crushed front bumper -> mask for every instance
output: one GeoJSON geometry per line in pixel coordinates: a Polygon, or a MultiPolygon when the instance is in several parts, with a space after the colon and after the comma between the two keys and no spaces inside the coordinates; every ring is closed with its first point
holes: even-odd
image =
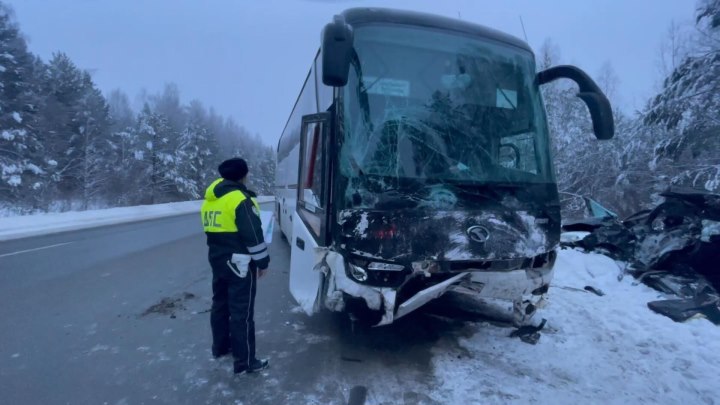
{"type": "MultiPolygon", "coordinates": [[[[398,288],[369,286],[357,282],[348,277],[345,270],[346,262],[341,254],[327,250],[323,260],[322,270],[325,274],[326,285],[322,293],[322,300],[327,308],[333,311],[346,311],[346,296],[364,301],[368,310],[378,313],[380,320],[377,325],[387,325],[419,308],[425,304],[439,297],[448,291],[452,291],[478,298],[485,298],[503,300],[512,303],[512,322],[518,325],[525,324],[531,319],[547,291],[553,275],[553,262],[549,262],[547,267],[501,271],[472,271],[449,274],[444,280],[420,289],[408,297],[403,291],[403,286],[398,288]]],[[[427,277],[422,272],[416,272],[409,277],[427,277]]]]}

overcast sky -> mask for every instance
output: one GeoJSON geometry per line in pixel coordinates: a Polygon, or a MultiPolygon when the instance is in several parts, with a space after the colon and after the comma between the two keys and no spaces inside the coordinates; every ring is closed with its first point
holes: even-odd
{"type": "Polygon", "coordinates": [[[270,145],[276,144],[319,44],[321,28],[339,11],[356,6],[380,6],[430,12],[486,25],[523,38],[520,15],[524,22],[529,43],[536,51],[548,36],[559,46],[564,62],[578,65],[593,76],[607,60],[612,64],[620,80],[618,99],[625,110],[640,107],[660,80],[657,68],[658,49],[672,21],[689,23],[692,19],[695,0],[491,0],[390,0],[386,1],[270,0],[4,0],[12,5],[31,50],[47,60],[56,51],[66,52],[80,67],[91,70],[97,83],[104,92],[120,87],[133,98],[143,89],[157,93],[167,81],[178,83],[184,101],[197,98],[222,114],[231,116],[270,145]]]}

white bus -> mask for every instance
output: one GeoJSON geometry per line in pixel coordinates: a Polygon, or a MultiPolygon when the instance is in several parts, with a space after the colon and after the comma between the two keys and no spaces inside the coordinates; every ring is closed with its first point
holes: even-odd
{"type": "Polygon", "coordinates": [[[351,313],[370,324],[387,325],[451,289],[468,294],[513,302],[515,323],[523,323],[534,314],[537,302],[549,289],[560,233],[560,205],[549,144],[546,117],[538,86],[561,77],[575,80],[592,116],[597,138],[610,139],[614,131],[610,104],[594,82],[578,68],[563,65],[536,74],[535,57],[526,42],[472,23],[418,13],[374,8],[346,10],[325,27],[319,49],[278,144],[276,182],[277,216],[281,230],[291,247],[290,292],[309,315],[323,308],[351,313]]]}

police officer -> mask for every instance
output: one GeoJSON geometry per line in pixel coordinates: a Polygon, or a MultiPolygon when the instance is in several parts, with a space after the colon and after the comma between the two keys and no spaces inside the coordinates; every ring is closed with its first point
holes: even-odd
{"type": "Polygon", "coordinates": [[[264,241],[256,194],[246,188],[248,169],[246,161],[240,158],[232,158],[221,163],[218,168],[219,174],[223,177],[213,182],[206,190],[204,202],[201,209],[201,215],[209,249],[209,260],[213,273],[213,299],[211,311],[212,353],[216,359],[232,352],[234,359],[234,373],[241,374],[262,370],[268,366],[268,360],[256,358],[255,343],[254,305],[257,279],[264,275],[267,270],[269,262],[267,247],[264,241]]]}

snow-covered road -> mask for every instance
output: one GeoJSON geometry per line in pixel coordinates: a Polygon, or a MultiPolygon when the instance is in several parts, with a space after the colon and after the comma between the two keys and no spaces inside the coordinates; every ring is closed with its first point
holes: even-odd
{"type": "Polygon", "coordinates": [[[213,361],[209,354],[210,271],[207,264],[204,236],[194,215],[180,215],[170,218],[0,243],[0,403],[88,403],[289,404],[346,405],[351,387],[367,388],[367,405],[646,403],[651,404],[720,404],[720,328],[701,318],[681,324],[650,311],[646,304],[662,295],[627,276],[618,282],[619,265],[603,255],[561,250],[547,305],[538,312],[536,320],[548,319],[537,346],[507,336],[513,329],[484,321],[471,306],[462,306],[449,295],[387,327],[352,330],[343,318],[324,314],[309,318],[297,310],[288,292],[289,246],[277,236],[270,248],[271,274],[259,285],[257,307],[258,351],[271,358],[271,368],[257,376],[232,377],[230,360],[213,361]],[[148,311],[162,303],[175,303],[173,312],[148,311]],[[587,285],[604,291],[601,297],[584,290],[587,285]]]}

